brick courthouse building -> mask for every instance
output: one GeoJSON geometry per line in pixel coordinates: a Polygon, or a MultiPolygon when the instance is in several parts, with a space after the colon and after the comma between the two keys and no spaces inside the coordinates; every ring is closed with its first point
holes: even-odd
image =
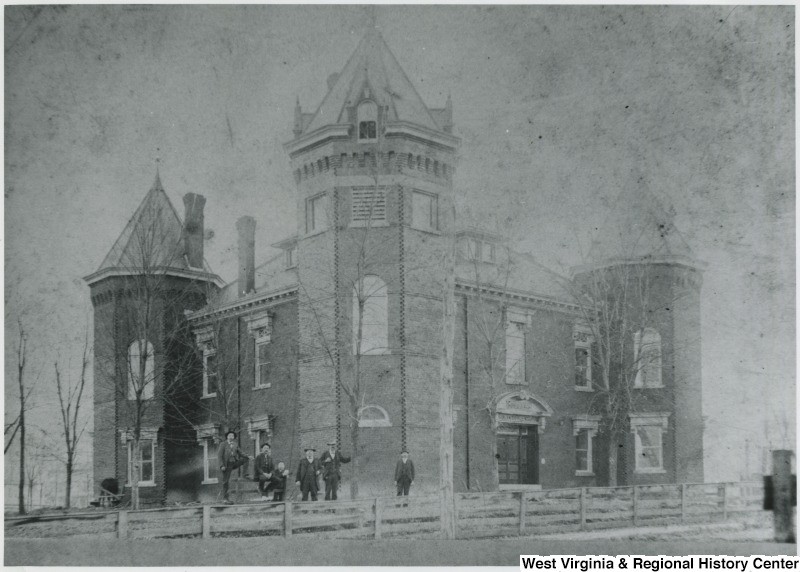
{"type": "MultiPolygon", "coordinates": [[[[256,266],[255,219],[239,218],[239,277],[226,285],[203,264],[203,197],[191,193],[184,197],[186,213],[182,223],[158,179],[97,272],[88,277],[95,314],[95,482],[111,476],[124,483],[129,477],[131,427],[128,365],[136,336],[122,319],[125,307],[140,303],[129,287],[140,272],[131,261],[138,229],[158,221],[175,256],[161,261],[161,271],[171,284],[158,299],[163,310],[153,343],[153,381],[142,431],[142,497],[147,502],[209,500],[218,496],[216,448],[226,429],[236,429],[242,447],[255,454],[263,441],[272,443],[274,457],[293,471],[305,445],[322,449],[334,437],[346,454],[352,451],[352,426],[357,425],[360,494],[391,494],[394,464],[402,448],[408,448],[417,468],[416,493],[436,490],[439,465],[439,389],[443,296],[448,248],[456,244],[455,423],[455,490],[605,485],[609,482],[608,446],[602,410],[596,335],[570,285],[610,268],[631,267],[648,286],[648,298],[631,310],[647,326],[631,333],[627,351],[653,357],[632,380],[637,406],[624,414],[616,471],[619,484],[703,481],[699,300],[702,269],[674,228],[638,196],[595,242],[593,265],[576,269],[572,282],[515,253],[499,237],[476,229],[455,228],[452,183],[460,140],[453,134],[451,99],[440,109],[427,108],[377,31],[369,31],[341,72],[328,77],[328,93],[314,114],[295,108],[294,138],[285,145],[297,185],[297,233],[274,245],[283,253],[256,266]],[[625,258],[610,245],[619,229],[635,230],[642,237],[625,258]]],[[[353,465],[344,465],[344,497],[353,465]]]]}

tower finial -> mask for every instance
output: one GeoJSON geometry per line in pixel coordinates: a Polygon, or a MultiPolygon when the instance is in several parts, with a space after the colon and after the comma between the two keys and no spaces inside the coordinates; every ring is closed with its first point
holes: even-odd
{"type": "Polygon", "coordinates": [[[156,160],[155,158],[156,166],[156,175],[153,187],[156,188],[163,188],[160,179],[160,149],[161,148],[157,147],[156,160]]]}

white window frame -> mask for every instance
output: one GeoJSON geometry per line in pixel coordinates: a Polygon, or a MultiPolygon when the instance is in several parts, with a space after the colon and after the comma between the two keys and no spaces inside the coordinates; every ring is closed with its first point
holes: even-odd
{"type": "Polygon", "coordinates": [[[327,212],[327,194],[323,192],[306,198],[306,234],[316,234],[324,231],[328,229],[327,212]]]}
{"type": "Polygon", "coordinates": [[[414,189],[412,192],[412,219],[412,227],[422,231],[439,232],[439,218],[438,195],[414,189]],[[419,202],[423,199],[427,201],[424,206],[419,202]],[[425,210],[428,212],[418,212],[418,210],[425,210]]]}
{"type": "Polygon", "coordinates": [[[653,413],[638,413],[629,415],[631,431],[633,434],[635,446],[634,448],[635,456],[635,473],[644,474],[654,474],[665,473],[664,464],[664,443],[663,434],[668,428],[668,418],[670,414],[665,412],[655,412],[653,413]],[[640,462],[644,457],[642,449],[645,448],[641,441],[639,429],[650,429],[654,431],[658,438],[658,444],[646,446],[647,449],[655,449],[658,453],[658,466],[652,467],[641,466],[640,462]]]}
{"type": "Polygon", "coordinates": [[[370,404],[363,407],[358,410],[358,427],[392,427],[387,411],[381,406],[374,404],[370,404]],[[362,413],[369,409],[370,410],[375,410],[382,415],[382,419],[362,419],[362,413]]]}
{"type": "Polygon", "coordinates": [[[388,289],[386,283],[379,277],[375,275],[367,275],[362,278],[360,287],[370,289],[364,302],[364,310],[366,315],[376,315],[381,317],[385,320],[381,323],[369,324],[362,324],[362,336],[360,348],[358,346],[359,298],[359,285],[354,284],[352,294],[353,301],[352,322],[352,349],[353,355],[382,355],[389,354],[389,316],[388,289]]]}
{"type": "Polygon", "coordinates": [[[268,361],[260,362],[259,347],[271,343],[272,321],[272,315],[268,312],[262,312],[245,317],[248,333],[254,340],[253,373],[253,390],[268,388],[271,387],[271,382],[261,383],[260,373],[262,365],[267,366],[271,363],[268,361]]]}
{"type": "Polygon", "coordinates": [[[217,464],[217,456],[215,453],[211,453],[210,447],[214,440],[210,438],[203,438],[201,444],[203,451],[203,479],[201,484],[205,485],[210,484],[217,484],[219,481],[218,477],[210,477],[210,471],[211,463],[217,464]]]}
{"type": "Polygon", "coordinates": [[[654,328],[646,328],[634,334],[634,344],[633,353],[636,370],[634,381],[634,388],[641,389],[648,389],[663,388],[662,369],[662,347],[660,334],[654,328]]]}
{"type": "Polygon", "coordinates": [[[526,368],[527,354],[526,350],[527,342],[527,334],[530,328],[530,317],[524,311],[509,309],[506,313],[505,342],[505,383],[509,385],[523,385],[527,384],[526,368]],[[521,343],[521,355],[516,359],[512,359],[516,357],[509,349],[513,340],[520,340],[517,344],[521,343]]]}
{"type": "Polygon", "coordinates": [[[272,387],[270,381],[263,382],[261,375],[263,366],[267,368],[267,379],[269,379],[269,371],[268,367],[271,362],[267,360],[261,361],[260,349],[268,347],[270,340],[261,338],[262,339],[256,338],[254,341],[254,349],[255,353],[254,358],[254,384],[253,389],[263,389],[272,387]]]}
{"type": "Polygon", "coordinates": [[[215,383],[217,383],[219,379],[219,374],[218,365],[216,361],[216,357],[217,353],[215,348],[212,346],[204,349],[203,352],[203,376],[202,399],[206,399],[216,397],[217,394],[216,389],[213,393],[209,391],[210,386],[209,382],[212,377],[215,379],[215,383]],[[215,371],[210,376],[209,359],[212,359],[215,371]]]}
{"type": "Polygon", "coordinates": [[[599,428],[600,416],[592,415],[578,415],[573,418],[573,435],[576,439],[575,444],[577,453],[577,439],[581,432],[586,432],[587,438],[587,469],[580,469],[577,465],[577,454],[576,458],[575,476],[594,476],[593,465],[593,450],[594,440],[599,428]]]}
{"type": "MultiPolygon", "coordinates": [[[[209,325],[200,328],[194,331],[197,347],[202,353],[202,376],[201,399],[213,398],[217,395],[216,390],[213,394],[209,392],[209,372],[208,361],[209,357],[215,357],[217,352],[216,343],[216,334],[213,326],[209,325]]],[[[217,384],[219,381],[219,364],[215,361],[215,373],[217,384]]]]}
{"type": "Polygon", "coordinates": [[[286,262],[286,268],[288,269],[293,268],[297,266],[297,246],[296,245],[287,248],[285,252],[286,262]]]}
{"type": "Polygon", "coordinates": [[[216,484],[220,481],[218,477],[210,477],[210,466],[216,467],[217,462],[217,456],[216,451],[212,452],[211,445],[217,445],[221,442],[220,429],[220,425],[213,423],[207,423],[195,427],[197,442],[203,449],[203,479],[200,484],[216,484]]]}
{"type": "MultiPolygon", "coordinates": [[[[140,453],[144,452],[143,442],[150,441],[152,472],[152,480],[139,480],[138,487],[155,487],[156,460],[155,451],[158,437],[149,435],[147,436],[142,435],[140,438],[140,453]]],[[[132,486],[133,452],[133,440],[132,437],[127,440],[127,481],[126,486],[132,486]]],[[[144,462],[140,458],[140,470],[144,462]]]]}
{"type": "Polygon", "coordinates": [[[146,342],[145,351],[147,355],[145,363],[145,380],[141,398],[143,401],[153,399],[154,395],[155,379],[155,364],[154,345],[148,340],[134,340],[128,347],[127,363],[128,371],[128,400],[136,400],[135,387],[139,374],[139,370],[138,357],[140,354],[142,342],[146,342]],[[133,364],[133,352],[136,348],[137,363],[133,364]]]}
{"type": "Polygon", "coordinates": [[[576,324],[573,328],[573,337],[575,352],[575,373],[573,376],[574,385],[576,391],[581,391],[590,392],[594,391],[592,383],[592,364],[593,360],[592,345],[594,342],[594,337],[589,327],[584,325],[576,324]],[[584,384],[578,384],[577,374],[579,366],[577,354],[578,350],[586,350],[586,361],[583,379],[584,384]]]}
{"type": "Polygon", "coordinates": [[[261,433],[264,432],[268,441],[272,441],[272,418],[269,414],[265,414],[258,417],[252,417],[246,420],[248,433],[254,445],[254,456],[260,453],[261,439],[261,433]]]}

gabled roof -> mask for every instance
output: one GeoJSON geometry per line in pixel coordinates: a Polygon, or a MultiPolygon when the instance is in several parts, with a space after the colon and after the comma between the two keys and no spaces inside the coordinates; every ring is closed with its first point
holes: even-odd
{"type": "Polygon", "coordinates": [[[185,247],[182,235],[183,223],[163,188],[158,172],[153,185],[96,271],[85,279],[91,283],[107,275],[135,273],[145,267],[194,275],[201,279],[209,279],[221,286],[221,281],[211,270],[205,261],[202,269],[191,267],[185,255],[185,247]]]}
{"type": "Polygon", "coordinates": [[[404,121],[438,131],[443,129],[437,123],[395,58],[378,30],[373,28],[366,33],[318,108],[311,122],[304,126],[304,133],[308,133],[328,125],[347,123],[346,108],[357,104],[368,90],[369,98],[374,100],[380,106],[388,107],[388,121],[404,121]]]}
{"type": "Polygon", "coordinates": [[[683,261],[690,264],[698,264],[691,249],[674,224],[674,214],[665,208],[657,197],[645,187],[631,187],[622,190],[614,201],[612,211],[602,226],[598,228],[589,251],[588,262],[592,265],[620,262],[632,262],[641,260],[656,261],[683,261]]]}

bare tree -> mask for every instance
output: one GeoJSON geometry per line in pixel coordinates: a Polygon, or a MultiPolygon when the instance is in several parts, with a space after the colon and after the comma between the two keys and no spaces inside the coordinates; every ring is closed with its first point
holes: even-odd
{"type": "Polygon", "coordinates": [[[90,350],[87,330],[85,334],[81,362],[80,374],[77,383],[63,382],[58,362],[54,363],[56,387],[60,410],[65,448],[66,485],[65,490],[65,507],[70,509],[71,501],[72,482],[77,448],[86,426],[88,419],[79,427],[79,423],[81,419],[80,412],[86,381],[90,350]]]}
{"type": "MultiPolygon", "coordinates": [[[[19,473],[18,496],[18,514],[25,514],[25,482],[26,478],[25,463],[26,425],[25,414],[29,406],[29,399],[34,385],[26,389],[25,373],[26,369],[27,345],[27,335],[22,324],[22,320],[18,318],[18,325],[19,339],[17,353],[17,365],[19,396],[19,412],[15,422],[11,423],[15,427],[5,446],[6,452],[13,442],[16,435],[19,434],[19,473]]],[[[6,426],[6,434],[10,427],[6,426]]]]}

